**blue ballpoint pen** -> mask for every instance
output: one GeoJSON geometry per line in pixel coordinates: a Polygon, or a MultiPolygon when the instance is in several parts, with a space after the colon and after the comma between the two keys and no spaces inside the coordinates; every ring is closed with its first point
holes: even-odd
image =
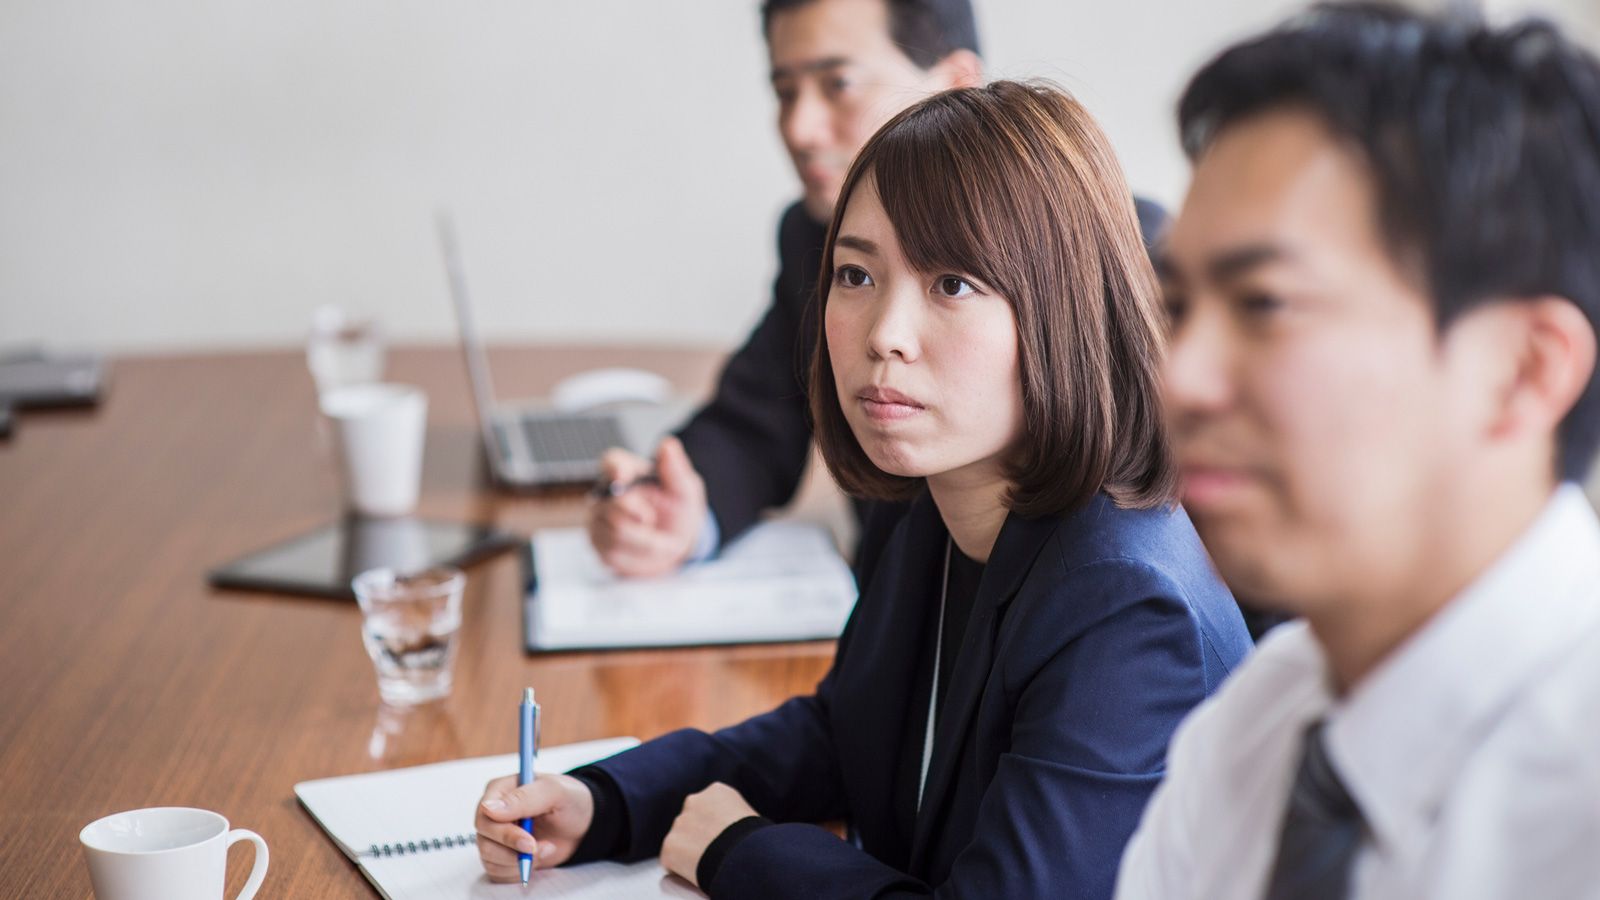
{"type": "MultiPolygon", "coordinates": [[[[535,779],[534,769],[537,751],[539,707],[535,701],[533,688],[527,687],[519,707],[519,786],[528,784],[535,779]]],[[[522,884],[527,885],[529,881],[533,862],[533,854],[519,852],[519,868],[522,884]]],[[[533,834],[533,818],[524,818],[520,822],[522,828],[533,834]]]]}

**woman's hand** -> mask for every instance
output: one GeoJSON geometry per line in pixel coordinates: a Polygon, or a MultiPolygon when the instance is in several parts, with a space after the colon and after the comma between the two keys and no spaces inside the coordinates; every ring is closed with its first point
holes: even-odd
{"type": "Polygon", "coordinates": [[[552,867],[569,859],[588,830],[593,818],[593,798],[587,786],[573,777],[565,775],[540,775],[532,782],[519,788],[516,776],[506,776],[489,782],[477,809],[475,824],[479,839],[477,844],[482,864],[492,882],[520,882],[518,854],[525,852],[533,854],[535,868],[552,867]],[[533,818],[536,838],[520,827],[519,819],[533,818]]]}
{"type": "Polygon", "coordinates": [[[698,886],[697,867],[709,844],[731,824],[757,813],[734,788],[719,782],[687,798],[682,811],[676,819],[662,846],[660,860],[667,870],[698,886]]]}

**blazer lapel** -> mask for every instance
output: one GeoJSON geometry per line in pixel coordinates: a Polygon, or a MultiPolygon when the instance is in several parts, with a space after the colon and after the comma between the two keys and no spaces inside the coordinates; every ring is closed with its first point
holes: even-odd
{"type": "Polygon", "coordinates": [[[1001,612],[1021,587],[1041,549],[1060,523],[1058,518],[1025,519],[1013,514],[1007,517],[981,579],[971,616],[957,657],[943,664],[954,666],[945,700],[935,723],[934,749],[915,827],[911,858],[911,871],[922,871],[926,854],[930,852],[934,823],[942,821],[950,787],[981,695],[993,667],[994,643],[1001,612]]]}

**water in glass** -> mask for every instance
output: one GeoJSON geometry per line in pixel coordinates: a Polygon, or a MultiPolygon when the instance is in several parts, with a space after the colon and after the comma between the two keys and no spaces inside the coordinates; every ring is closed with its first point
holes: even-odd
{"type": "Polygon", "coordinates": [[[434,568],[411,576],[398,575],[387,569],[369,571],[355,578],[354,586],[364,614],[363,639],[376,671],[380,695],[386,704],[409,705],[441,698],[449,694],[461,620],[462,574],[454,569],[434,568]]]}

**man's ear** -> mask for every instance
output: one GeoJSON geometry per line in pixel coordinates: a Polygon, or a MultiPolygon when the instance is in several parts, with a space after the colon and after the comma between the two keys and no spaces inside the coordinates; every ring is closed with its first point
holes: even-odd
{"type": "Polygon", "coordinates": [[[1514,370],[1506,385],[1498,428],[1505,433],[1526,429],[1554,433],[1584,392],[1593,377],[1597,359],[1597,336],[1594,327],[1576,304],[1561,296],[1544,296],[1510,301],[1502,308],[1516,323],[1505,336],[1514,341],[1514,370]]]}
{"type": "Polygon", "coordinates": [[[983,84],[982,59],[971,50],[963,48],[952,51],[934,65],[932,72],[937,84],[936,90],[944,90],[956,88],[975,87],[983,84]]]}

